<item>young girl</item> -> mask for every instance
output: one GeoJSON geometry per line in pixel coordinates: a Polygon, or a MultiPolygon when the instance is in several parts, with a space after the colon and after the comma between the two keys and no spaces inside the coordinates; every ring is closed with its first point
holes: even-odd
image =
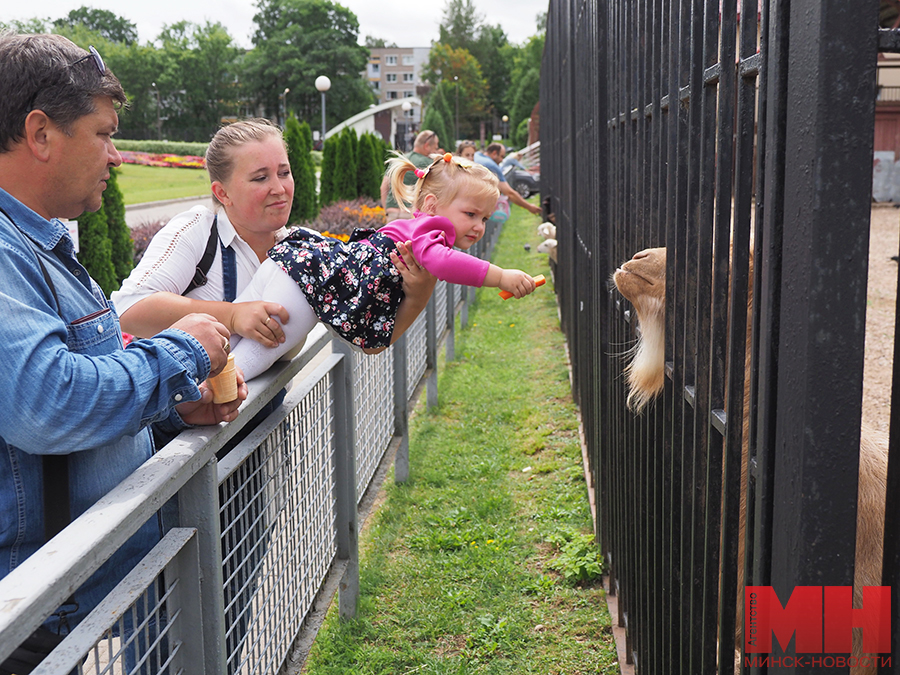
{"type": "Polygon", "coordinates": [[[404,302],[399,273],[389,257],[397,242],[410,242],[416,262],[438,279],[462,285],[498,287],[520,298],[535,290],[533,278],[523,271],[504,269],[464,252],[482,237],[499,195],[498,181],[487,168],[448,153],[437,157],[427,169],[417,169],[406,157],[398,156],[389,161],[388,175],[392,191],[403,210],[413,209],[413,218],[394,221],[377,230],[356,230],[347,243],[299,227],[272,249],[238,302],[264,298],[277,298],[290,315],[290,321],[284,325],[285,343],[270,349],[248,339],[232,345],[237,365],[242,368],[247,381],[264,371],[283,354],[302,342],[319,319],[345,339],[368,353],[382,352],[406,331],[424,307],[404,302]],[[418,179],[413,186],[405,186],[402,179],[412,170],[418,179]]]}

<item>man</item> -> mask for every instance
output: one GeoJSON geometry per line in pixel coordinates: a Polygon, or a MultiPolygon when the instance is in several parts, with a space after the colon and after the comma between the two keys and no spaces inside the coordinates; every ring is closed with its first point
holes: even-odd
{"type": "MultiPolygon", "coordinates": [[[[424,169],[434,161],[431,155],[437,152],[439,148],[439,137],[434,131],[424,130],[416,136],[412,152],[406,155],[417,168],[424,169]]],[[[400,209],[391,192],[386,175],[381,186],[381,200],[388,222],[402,218],[408,219],[413,217],[411,213],[400,209]]],[[[404,182],[409,185],[415,184],[416,177],[410,172],[405,177],[404,182]]]]}
{"type": "Polygon", "coordinates": [[[533,214],[540,215],[542,211],[540,206],[529,203],[517,192],[508,183],[500,167],[505,155],[505,146],[500,143],[491,143],[486,147],[484,152],[476,152],[475,157],[475,162],[481,164],[493,172],[497,177],[500,182],[499,187],[502,196],[507,196],[511,202],[521,207],[526,209],[533,214]]]}
{"type": "MultiPolygon", "coordinates": [[[[0,420],[0,575],[5,576],[45,542],[44,517],[55,518],[59,508],[50,493],[47,514],[43,507],[46,455],[66,455],[67,470],[59,474],[63,487],[68,480],[70,518],[78,516],[149,458],[154,450],[150,424],[169,434],[192,425],[233,420],[248,390],[240,376],[238,400],[216,406],[203,380],[222,369],[227,359],[229,330],[211,316],[194,313],[152,339],[136,341],[124,350],[117,314],[76,257],[67,229],[57,218],[74,218],[99,208],[111,167],[122,164],[112,141],[118,122],[117,111],[126,101],[123,89],[93,48],[88,53],[61,36],[0,34],[0,234],[0,356],[7,379],[0,420]]],[[[75,603],[63,607],[45,623],[49,628],[71,628],[160,540],[160,527],[154,517],[74,594],[75,603]]]]}

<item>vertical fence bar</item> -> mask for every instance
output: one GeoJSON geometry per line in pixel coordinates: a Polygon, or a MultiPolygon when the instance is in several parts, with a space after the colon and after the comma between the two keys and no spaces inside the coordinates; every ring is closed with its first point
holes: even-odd
{"type": "Polygon", "coordinates": [[[393,345],[394,355],[393,363],[394,367],[393,383],[394,391],[394,435],[401,439],[394,459],[394,478],[396,483],[405,483],[409,477],[409,450],[408,411],[409,406],[407,364],[408,359],[407,340],[407,334],[403,334],[393,345]]]}
{"type": "Polygon", "coordinates": [[[222,559],[216,460],[212,459],[189,480],[178,494],[179,519],[181,527],[193,527],[197,529],[200,567],[203,572],[201,580],[202,615],[205,672],[226,673],[225,616],[223,589],[223,563],[222,559]]]}
{"type": "Polygon", "coordinates": [[[345,620],[355,617],[359,593],[359,570],[356,477],[356,457],[355,427],[356,416],[351,355],[348,346],[341,341],[335,341],[335,350],[343,355],[335,367],[333,396],[334,400],[333,411],[344,411],[334,416],[334,470],[336,513],[336,535],[337,557],[348,561],[339,586],[339,616],[345,620]]]}
{"type": "Polygon", "coordinates": [[[437,324],[437,317],[435,293],[433,293],[426,307],[426,358],[427,380],[426,406],[429,411],[437,407],[438,403],[438,390],[437,363],[439,330],[437,324]]]}
{"type": "Polygon", "coordinates": [[[195,532],[166,568],[166,578],[177,580],[178,588],[165,603],[169,618],[177,616],[177,620],[171,623],[169,645],[179,645],[172,664],[172,672],[196,673],[209,672],[204,662],[205,657],[202,603],[200,561],[200,553],[197,534],[195,532]]]}

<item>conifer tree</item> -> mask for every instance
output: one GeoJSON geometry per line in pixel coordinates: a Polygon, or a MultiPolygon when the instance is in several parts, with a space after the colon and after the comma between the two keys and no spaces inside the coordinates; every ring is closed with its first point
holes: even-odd
{"type": "Polygon", "coordinates": [[[300,124],[300,138],[302,146],[302,157],[304,161],[304,172],[305,176],[303,188],[303,206],[298,220],[313,220],[318,213],[316,189],[316,169],[312,154],[313,145],[312,134],[309,124],[305,121],[300,124]]]}
{"type": "Polygon", "coordinates": [[[440,146],[444,148],[448,151],[455,151],[455,147],[453,147],[452,134],[448,132],[446,123],[438,107],[430,106],[425,111],[421,126],[421,130],[430,130],[437,133],[440,146]]]}
{"type": "Polygon", "coordinates": [[[357,198],[357,186],[355,156],[354,148],[355,132],[346,129],[339,134],[334,172],[334,200],[352,200],[357,198]]]}
{"type": "Polygon", "coordinates": [[[78,219],[79,251],[77,258],[95,280],[107,296],[119,288],[111,254],[112,248],[109,236],[109,229],[104,209],[102,205],[98,212],[85,212],[78,219]]]}
{"type": "Polygon", "coordinates": [[[338,149],[337,145],[339,138],[338,136],[332,136],[324,140],[322,162],[320,173],[319,206],[323,207],[335,202],[335,180],[336,156],[338,149]]]}
{"type": "Polygon", "coordinates": [[[358,151],[357,188],[359,196],[367,196],[378,202],[380,198],[380,186],[383,174],[383,169],[378,160],[381,150],[381,144],[371,133],[365,133],[359,138],[358,151]]]}
{"type": "Polygon", "coordinates": [[[303,222],[311,220],[315,217],[315,171],[311,155],[311,137],[308,124],[299,122],[293,112],[286,121],[284,137],[288,148],[288,157],[294,181],[294,194],[290,222],[303,222]],[[309,140],[307,145],[303,129],[304,125],[309,140]]]}
{"type": "Polygon", "coordinates": [[[124,199],[123,195],[117,181],[119,170],[114,167],[110,169],[110,178],[107,182],[107,187],[103,194],[103,209],[105,213],[108,227],[108,235],[111,247],[111,258],[118,286],[130,273],[134,266],[134,245],[129,228],[126,221],[124,199]]]}

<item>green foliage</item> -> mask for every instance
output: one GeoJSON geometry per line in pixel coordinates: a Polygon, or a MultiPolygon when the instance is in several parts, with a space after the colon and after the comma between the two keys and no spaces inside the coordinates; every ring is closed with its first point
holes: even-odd
{"type": "Polygon", "coordinates": [[[426,108],[421,125],[421,130],[431,130],[437,133],[441,145],[450,151],[456,150],[453,146],[453,138],[454,138],[452,118],[449,123],[443,117],[439,109],[433,106],[426,108]]]}
{"type": "Polygon", "coordinates": [[[66,27],[70,28],[77,25],[81,25],[102,36],[110,42],[116,42],[128,45],[137,43],[138,35],[136,24],[105,9],[96,9],[85,6],[81,7],[70,11],[65,18],[54,20],[54,28],[58,30],[66,27]]]}
{"type": "Polygon", "coordinates": [[[365,133],[360,137],[358,145],[357,170],[357,191],[359,196],[366,196],[376,201],[380,201],[380,188],[384,171],[383,163],[381,159],[381,143],[373,134],[365,133]]]}
{"type": "Polygon", "coordinates": [[[177,142],[150,140],[135,140],[121,139],[117,137],[113,141],[118,150],[144,152],[156,154],[167,154],[197,156],[204,156],[209,143],[191,142],[177,142]]]}
{"type": "Polygon", "coordinates": [[[423,72],[424,78],[435,85],[442,80],[446,86],[447,92],[452,99],[455,113],[458,97],[459,117],[459,132],[462,137],[475,137],[475,127],[478,121],[484,118],[488,110],[488,85],[483,76],[480,64],[466,49],[458,49],[439,43],[433,46],[423,72]]]}
{"type": "Polygon", "coordinates": [[[358,141],[355,132],[346,127],[339,135],[334,172],[334,200],[352,200],[358,196],[357,189],[356,146],[358,141]]]}
{"type": "Polygon", "coordinates": [[[510,129],[518,129],[522,120],[530,117],[535,104],[538,102],[540,93],[539,89],[540,75],[545,39],[543,35],[538,35],[529,39],[527,43],[520,49],[516,50],[512,57],[512,66],[510,76],[510,84],[505,103],[505,109],[510,118],[510,129]]]}
{"type": "Polygon", "coordinates": [[[548,562],[547,566],[561,574],[566,582],[572,585],[597,583],[601,578],[603,572],[601,555],[592,535],[568,532],[559,537],[547,537],[549,541],[561,547],[558,555],[548,562]]]}
{"type": "Polygon", "coordinates": [[[254,21],[257,27],[253,39],[254,48],[244,59],[242,81],[247,84],[253,99],[264,106],[270,117],[276,116],[284,88],[290,88],[285,104],[301,119],[312,120],[321,118],[321,94],[315,89],[315,79],[326,74],[331,80],[331,89],[327,92],[326,113],[328,128],[366,108],[376,100],[368,85],[358,74],[366,69],[368,50],[358,43],[359,23],[355,14],[342,5],[325,0],[259,0],[254,21]]]}
{"type": "Polygon", "coordinates": [[[524,118],[519,124],[512,137],[512,143],[519,147],[523,147],[528,144],[529,124],[529,118],[524,118]]]}
{"type": "Polygon", "coordinates": [[[320,172],[320,176],[319,197],[318,202],[321,208],[334,202],[336,198],[335,193],[335,174],[337,163],[337,157],[339,140],[339,136],[330,136],[325,140],[322,152],[322,162],[320,172]]]}
{"type": "Polygon", "coordinates": [[[316,213],[316,202],[315,169],[311,155],[312,138],[309,126],[306,122],[300,123],[292,113],[287,119],[284,135],[288,148],[288,155],[294,180],[294,195],[291,214],[291,222],[301,222],[314,218],[316,213]]]}
{"type": "Polygon", "coordinates": [[[428,119],[429,114],[433,109],[439,116],[438,124],[443,123],[441,128],[423,124],[422,129],[431,129],[437,133],[441,146],[452,152],[455,148],[456,134],[455,101],[456,85],[441,80],[428,96],[424,119],[428,119]]]}
{"type": "Polygon", "coordinates": [[[115,168],[111,168],[109,181],[103,195],[103,210],[106,216],[111,250],[111,259],[117,281],[117,286],[129,275],[133,267],[134,246],[126,220],[124,198],[118,184],[118,177],[119,171],[115,168]]]}
{"type": "Polygon", "coordinates": [[[102,206],[98,212],[85,212],[78,219],[79,251],[77,258],[102,289],[104,293],[108,296],[119,287],[114,266],[112,260],[112,249],[106,215],[102,206]]]}

